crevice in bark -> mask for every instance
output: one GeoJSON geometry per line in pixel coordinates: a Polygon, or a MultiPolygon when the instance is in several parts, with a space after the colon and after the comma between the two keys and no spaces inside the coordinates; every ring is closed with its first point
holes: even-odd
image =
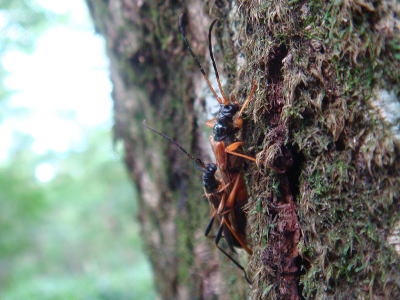
{"type": "Polygon", "coordinates": [[[285,44],[281,44],[280,46],[276,47],[271,51],[271,55],[269,59],[268,68],[268,77],[273,83],[282,82],[283,78],[282,70],[283,64],[283,60],[286,56],[288,54],[288,50],[285,44]]]}
{"type": "Polygon", "coordinates": [[[296,227],[296,234],[293,235],[294,240],[294,245],[295,250],[293,252],[297,253],[297,257],[293,257],[293,263],[297,268],[294,280],[296,281],[297,287],[297,292],[300,299],[305,299],[302,295],[302,291],[303,287],[300,283],[300,276],[306,273],[306,271],[309,267],[308,263],[300,257],[298,250],[298,243],[300,242],[301,234],[301,230],[299,221],[298,216],[298,209],[297,211],[298,204],[297,200],[298,200],[300,189],[300,176],[305,164],[305,158],[303,154],[294,147],[290,147],[290,152],[292,157],[293,165],[289,168],[287,173],[288,187],[287,186],[288,191],[292,193],[292,200],[296,208],[296,218],[295,222],[297,223],[296,227]],[[297,237],[294,236],[297,234],[297,237]]]}
{"type": "Polygon", "coordinates": [[[246,170],[249,190],[249,236],[253,241],[254,255],[249,258],[249,269],[254,270],[255,281],[250,291],[254,299],[286,299],[291,295],[309,298],[399,298],[398,259],[386,245],[385,236],[399,220],[393,212],[398,211],[399,155],[398,146],[370,104],[372,97],[381,100],[373,89],[385,89],[399,95],[398,41],[396,37],[399,11],[395,1],[312,2],[302,1],[279,1],[260,3],[256,1],[190,1],[186,3],[170,0],[158,3],[127,0],[103,1],[87,0],[97,20],[96,29],[106,35],[113,77],[116,121],[115,137],[126,142],[126,163],[142,194],[140,216],[142,230],[155,272],[158,289],[165,299],[188,299],[190,295],[208,298],[244,299],[246,291],[241,274],[232,275],[232,267],[214,253],[215,247],[201,238],[207,217],[207,205],[201,201],[199,177],[190,164],[176,152],[142,132],[138,125],[145,116],[152,125],[175,137],[189,150],[206,155],[202,125],[198,128],[197,121],[202,119],[204,109],[193,109],[193,100],[205,97],[198,82],[198,72],[188,55],[183,55],[183,46],[176,26],[180,12],[185,11],[190,15],[188,33],[200,57],[207,52],[207,30],[212,19],[219,18],[225,25],[216,28],[214,41],[219,64],[224,65],[222,72],[239,101],[245,99],[250,81],[256,80],[258,85],[254,98],[246,110],[247,121],[241,133],[248,153],[257,157],[257,167],[249,164],[246,170]],[[300,222],[303,235],[299,243],[300,222]],[[138,86],[145,94],[137,95],[138,86]]]}
{"type": "Polygon", "coordinates": [[[271,223],[270,227],[267,247],[261,252],[261,260],[270,274],[276,278],[275,284],[277,296],[283,299],[301,299],[301,288],[299,284],[301,267],[299,258],[298,245],[300,238],[300,227],[295,200],[299,192],[299,179],[303,166],[304,158],[301,153],[286,143],[289,130],[288,125],[282,119],[282,109],[285,104],[283,89],[283,60],[288,54],[288,48],[282,44],[271,50],[266,68],[270,82],[267,88],[268,110],[265,111],[266,122],[270,129],[264,140],[264,149],[258,157],[259,161],[263,161],[263,165],[273,170],[269,178],[276,180],[277,188],[271,191],[268,203],[268,217],[271,223]]]}
{"type": "Polygon", "coordinates": [[[299,194],[300,186],[300,175],[305,163],[305,158],[303,154],[298,150],[294,147],[290,147],[290,151],[293,163],[291,167],[289,169],[287,173],[288,179],[289,179],[290,189],[292,192],[295,203],[299,194]]]}

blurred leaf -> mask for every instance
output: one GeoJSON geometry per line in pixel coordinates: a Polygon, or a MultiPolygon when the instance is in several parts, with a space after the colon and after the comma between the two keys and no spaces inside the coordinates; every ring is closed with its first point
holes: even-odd
{"type": "Polygon", "coordinates": [[[0,39],[0,54],[6,51],[11,50],[32,51],[36,40],[39,34],[53,23],[59,20],[60,16],[46,10],[39,6],[35,1],[29,0],[0,0],[0,28],[1,32],[0,39]]]}
{"type": "MultiPolygon", "coordinates": [[[[131,184],[117,154],[113,152],[109,130],[101,128],[87,132],[87,143],[80,150],[63,153],[54,152],[38,155],[31,152],[32,137],[24,134],[15,135],[9,160],[0,166],[0,281],[1,299],[41,299],[154,299],[154,291],[150,266],[142,252],[138,225],[135,220],[137,209],[135,189],[131,184]],[[47,183],[40,182],[35,176],[35,169],[43,163],[50,164],[56,171],[55,177],[47,183]]],[[[46,28],[63,20],[61,17],[47,11],[37,5],[35,1],[21,0],[0,0],[0,56],[7,51],[30,51],[34,49],[35,41],[46,28]]],[[[28,112],[8,106],[6,101],[1,101],[0,121],[11,115],[28,113],[28,112]]],[[[4,89],[3,80],[7,74],[0,60],[0,101],[6,99],[11,92],[4,89]]]]}
{"type": "MultiPolygon", "coordinates": [[[[35,46],[35,42],[41,33],[46,29],[62,20],[66,20],[64,16],[58,15],[48,11],[38,5],[36,1],[28,0],[0,0],[0,57],[2,57],[9,51],[15,51],[32,52],[35,46]]],[[[4,80],[7,74],[2,62],[0,59],[0,101],[6,99],[10,93],[4,86],[4,80]]],[[[0,120],[3,118],[0,114],[0,120]]]]}
{"type": "Polygon", "coordinates": [[[141,252],[141,243],[138,226],[134,219],[136,212],[136,196],[117,155],[113,152],[110,140],[110,132],[99,130],[91,133],[86,146],[81,152],[59,153],[50,153],[37,157],[23,146],[30,140],[21,140],[13,153],[12,162],[0,170],[0,233],[2,237],[0,245],[0,265],[5,267],[0,270],[0,286],[7,286],[5,299],[150,299],[154,296],[150,266],[141,252]],[[33,174],[36,166],[44,161],[56,165],[57,175],[53,180],[44,184],[38,183],[33,174]]]}

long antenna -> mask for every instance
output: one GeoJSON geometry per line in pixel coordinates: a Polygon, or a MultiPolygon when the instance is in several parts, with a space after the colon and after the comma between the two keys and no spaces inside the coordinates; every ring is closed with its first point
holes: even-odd
{"type": "Polygon", "coordinates": [[[209,45],[209,51],[213,66],[216,78],[218,83],[219,89],[221,93],[224,100],[224,104],[226,105],[229,104],[229,101],[226,96],[223,90],[220,80],[219,75],[213,53],[212,44],[212,31],[214,26],[217,21],[218,23],[218,19],[215,19],[210,26],[208,35],[209,45]]]}
{"type": "Polygon", "coordinates": [[[142,123],[144,127],[162,137],[172,144],[174,145],[190,159],[193,160],[198,167],[204,170],[206,167],[203,161],[199,158],[195,157],[184,149],[181,145],[170,137],[163,133],[147,125],[146,120],[145,121],[144,119],[142,123]]]}
{"type": "MultiPolygon", "coordinates": [[[[222,101],[218,96],[211,84],[198,58],[194,53],[186,37],[186,33],[184,29],[183,22],[183,13],[180,17],[179,22],[179,28],[182,35],[183,40],[191,55],[194,59],[199,68],[211,91],[216,98],[219,103],[222,104],[222,101]]],[[[225,102],[225,97],[224,100],[225,102]]]]}

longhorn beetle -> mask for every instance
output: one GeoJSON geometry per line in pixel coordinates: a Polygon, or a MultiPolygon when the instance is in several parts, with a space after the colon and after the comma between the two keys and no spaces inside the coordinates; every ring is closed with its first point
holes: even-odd
{"type": "MultiPolygon", "coordinates": [[[[216,118],[207,121],[206,125],[213,128],[213,139],[212,143],[213,149],[218,148],[218,153],[220,151],[254,161],[256,160],[254,158],[235,151],[244,143],[236,140],[235,135],[240,129],[242,127],[243,123],[241,116],[244,110],[251,100],[257,87],[255,81],[253,81],[250,93],[242,106],[239,105],[235,100],[233,104],[227,97],[223,90],[218,71],[215,61],[212,48],[212,31],[214,26],[218,20],[216,19],[211,23],[208,35],[209,47],[209,51],[213,66],[219,89],[222,95],[222,99],[218,95],[212,86],[198,58],[194,53],[187,39],[183,24],[183,14],[180,18],[179,27],[185,44],[200,70],[210,89],[221,106],[216,118]],[[218,142],[223,142],[222,144],[218,142]]],[[[223,164],[221,168],[228,167],[223,164]]]]}
{"type": "Polygon", "coordinates": [[[216,164],[212,163],[205,164],[201,159],[194,156],[187,151],[177,142],[165,134],[147,125],[144,120],[143,126],[151,131],[167,140],[170,143],[174,145],[190,159],[194,162],[197,168],[203,171],[202,180],[205,195],[211,207],[211,218],[205,230],[205,236],[208,236],[216,218],[218,219],[219,225],[215,239],[215,246],[238,267],[244,274],[245,278],[250,285],[251,283],[243,266],[219,245],[220,241],[223,235],[227,243],[232,252],[234,252],[234,247],[242,247],[248,252],[253,253],[244,241],[244,231],[246,224],[246,217],[241,207],[236,205],[235,202],[239,190],[240,178],[242,177],[237,176],[233,185],[234,185],[229,194],[227,192],[229,186],[232,182],[226,183],[222,180],[217,179],[216,174],[218,170],[216,164]]]}
{"type": "Polygon", "coordinates": [[[235,136],[242,126],[243,122],[241,115],[245,108],[253,97],[257,85],[253,82],[250,93],[242,106],[237,103],[231,103],[224,92],[221,84],[212,49],[212,30],[217,21],[215,19],[210,26],[208,34],[209,48],[210,55],[218,85],[222,97],[219,97],[210,82],[198,58],[194,53],[186,37],[183,22],[183,16],[181,16],[179,24],[180,30],[185,44],[200,70],[210,89],[220,104],[220,109],[216,118],[207,122],[206,126],[213,127],[213,135],[209,138],[223,182],[229,184],[227,194],[236,196],[228,198],[233,202],[228,204],[229,207],[234,207],[242,212],[243,219],[238,222],[231,220],[231,224],[241,224],[241,226],[236,228],[232,228],[238,235],[235,240],[239,246],[246,250],[247,253],[251,255],[252,251],[247,245],[245,238],[245,232],[246,218],[242,208],[248,202],[248,197],[246,187],[241,170],[242,158],[248,159],[255,162],[255,158],[236,152],[236,151],[244,142],[237,141],[235,136]]]}

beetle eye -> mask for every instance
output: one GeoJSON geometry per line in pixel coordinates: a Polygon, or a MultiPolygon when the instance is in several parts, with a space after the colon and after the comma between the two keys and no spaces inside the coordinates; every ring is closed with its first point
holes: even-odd
{"type": "Polygon", "coordinates": [[[233,104],[229,105],[225,105],[223,110],[225,114],[228,114],[232,116],[238,111],[238,106],[233,104]]]}
{"type": "Polygon", "coordinates": [[[226,106],[226,110],[229,114],[230,113],[234,111],[234,106],[233,105],[230,105],[226,106]]]}

